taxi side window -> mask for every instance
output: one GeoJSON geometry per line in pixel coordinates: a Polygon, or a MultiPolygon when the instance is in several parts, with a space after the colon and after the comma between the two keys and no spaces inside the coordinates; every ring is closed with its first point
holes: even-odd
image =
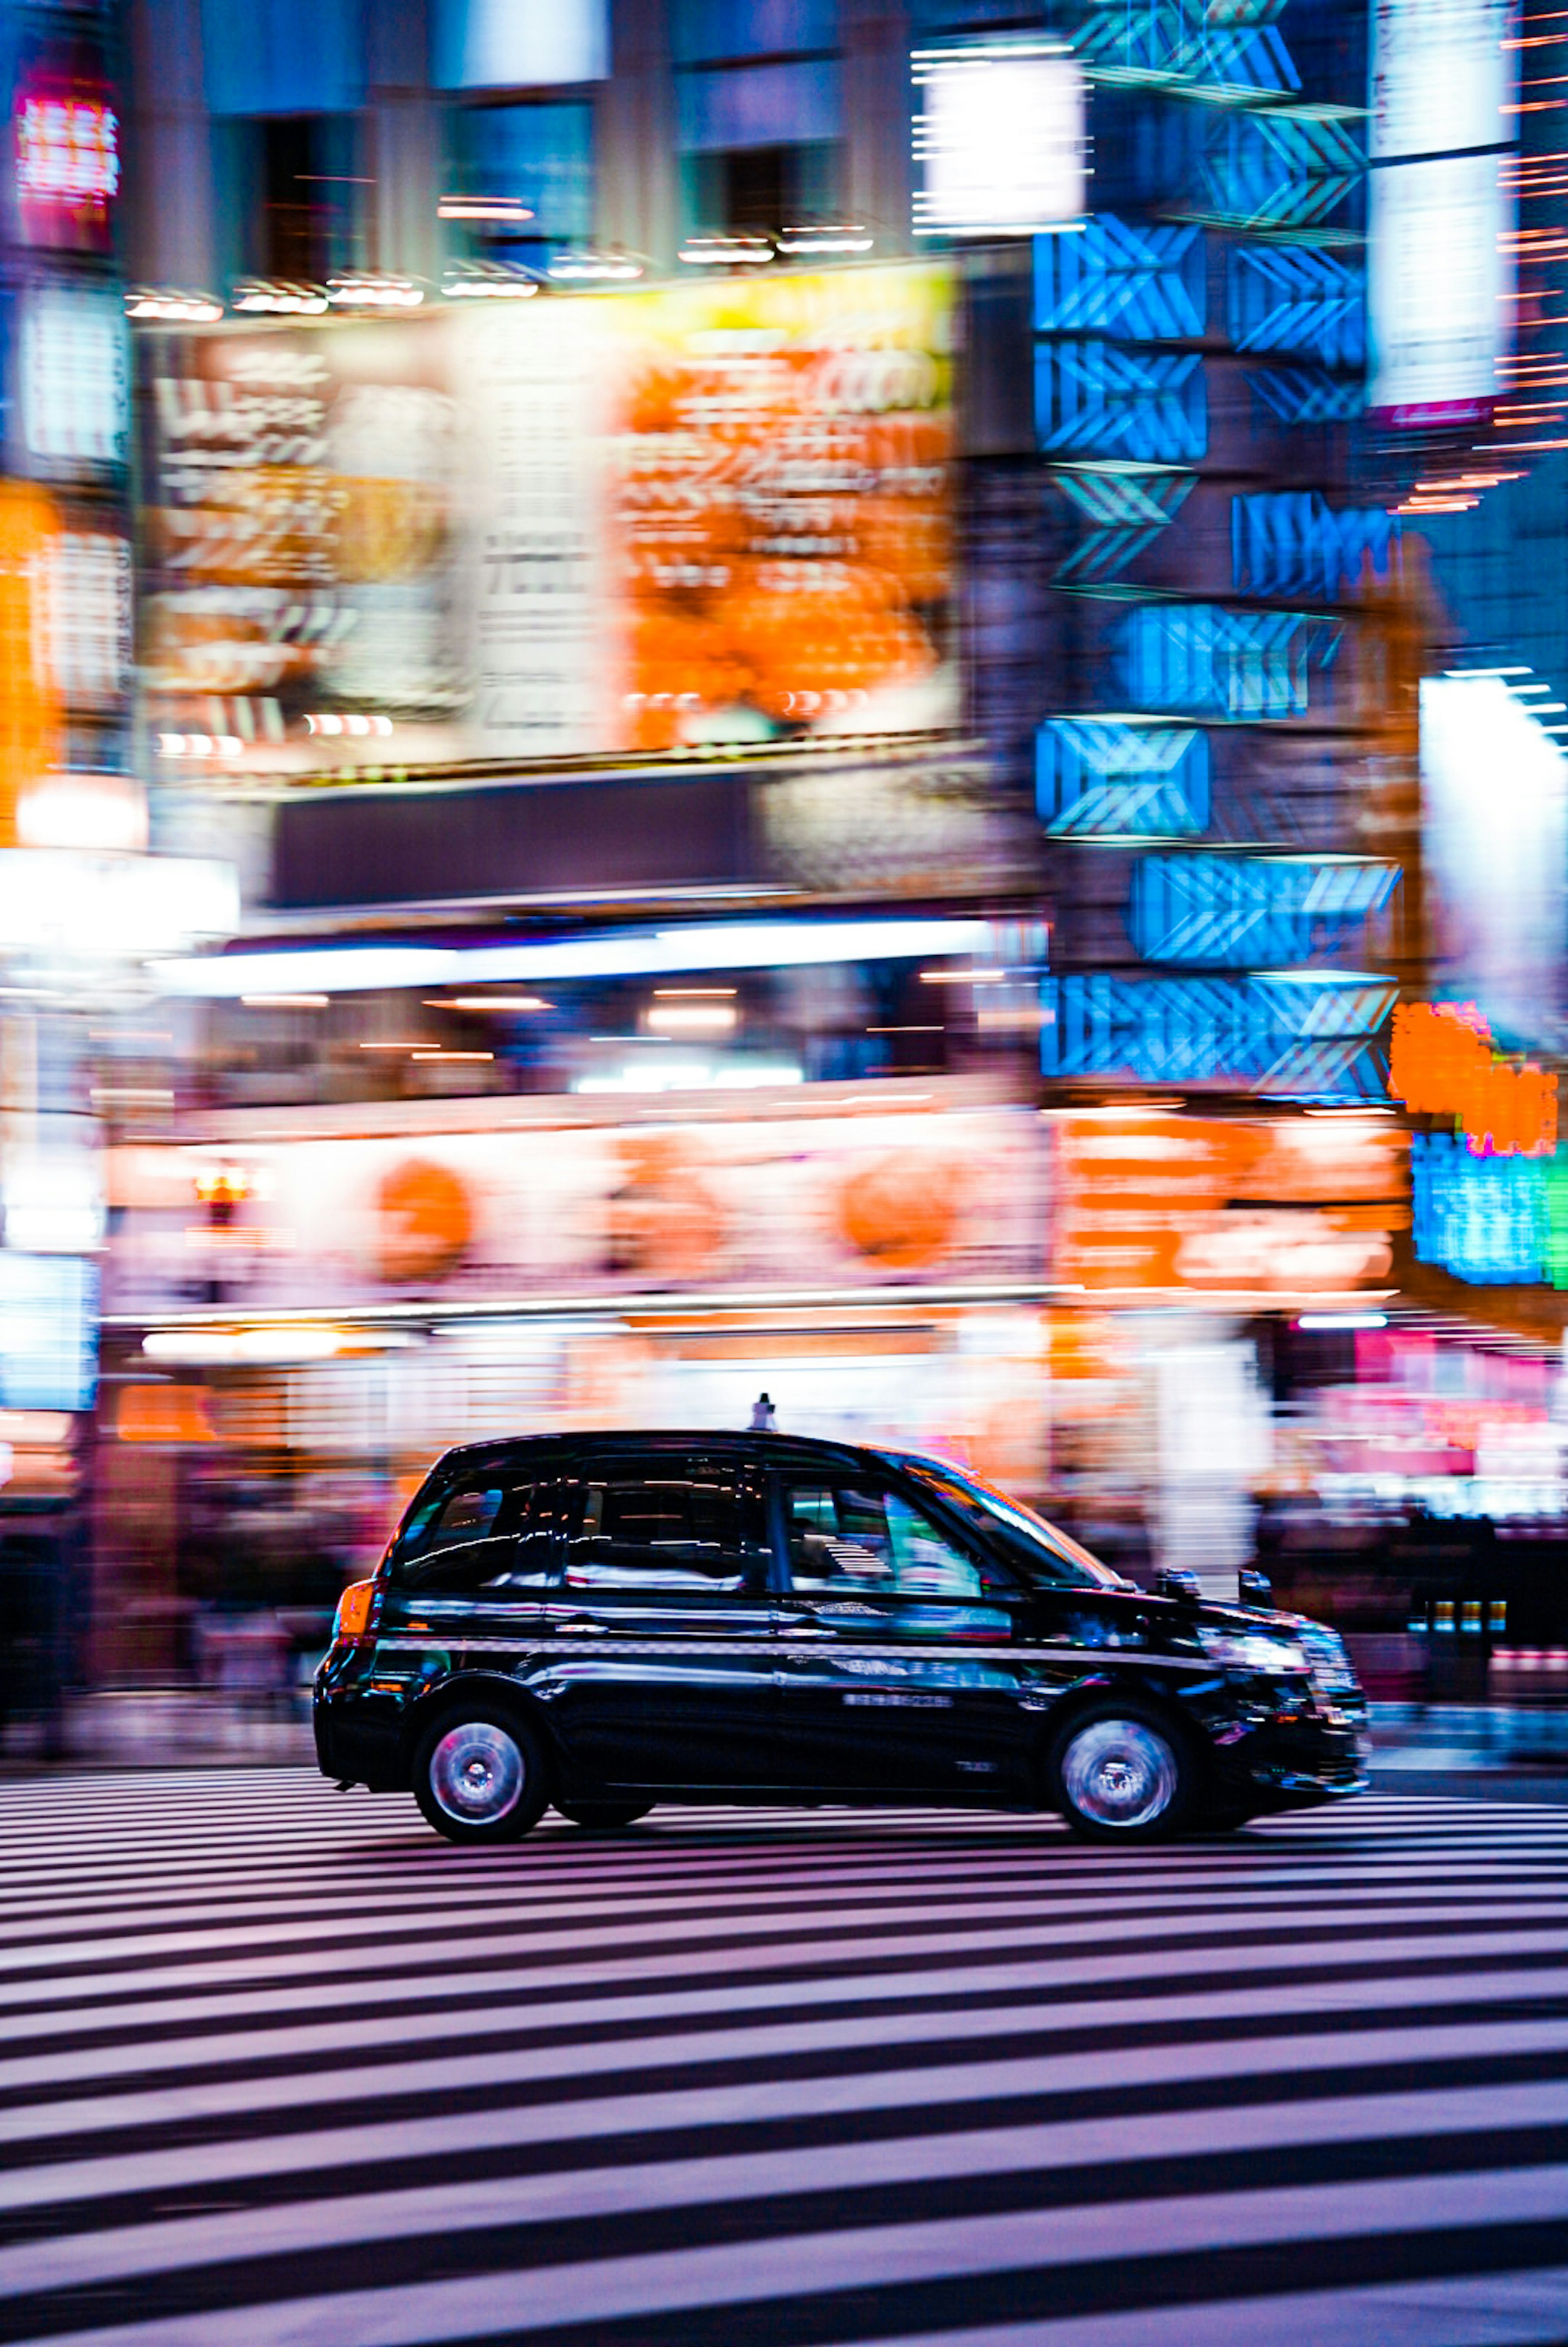
{"type": "Polygon", "coordinates": [[[765,1578],[766,1559],[754,1502],[728,1462],[662,1460],[642,1471],[606,1463],[605,1471],[585,1478],[579,1488],[578,1515],[568,1543],[565,1579],[567,1588],[708,1590],[728,1594],[760,1588],[765,1578]]]}
{"type": "Polygon", "coordinates": [[[475,1478],[433,1495],[411,1518],[393,1553],[393,1583],[433,1594],[466,1594],[545,1587],[555,1561],[552,1493],[548,1485],[475,1478]]]}
{"type": "Polygon", "coordinates": [[[792,1585],[797,1591],[964,1599],[982,1595],[982,1576],[974,1561],[898,1491],[870,1484],[789,1483],[784,1486],[783,1501],[792,1585]]]}

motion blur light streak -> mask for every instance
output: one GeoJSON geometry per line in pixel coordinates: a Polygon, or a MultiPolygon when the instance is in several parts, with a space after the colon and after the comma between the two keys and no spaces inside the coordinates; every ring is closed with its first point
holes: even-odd
{"type": "Polygon", "coordinates": [[[636,977],[684,970],[806,967],[839,962],[915,958],[931,953],[960,955],[983,950],[992,938],[989,924],[979,919],[896,919],[728,925],[607,936],[549,944],[463,948],[366,946],[239,952],[217,958],[157,963],[150,974],[171,994],[219,999],[275,987],[339,993],[490,979],[636,977]]]}

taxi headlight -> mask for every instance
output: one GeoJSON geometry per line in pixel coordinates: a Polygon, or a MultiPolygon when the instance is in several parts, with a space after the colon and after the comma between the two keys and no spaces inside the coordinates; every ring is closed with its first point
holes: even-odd
{"type": "Polygon", "coordinates": [[[1307,1656],[1300,1643],[1293,1638],[1257,1630],[1223,1630],[1197,1626],[1196,1636],[1207,1658],[1216,1665],[1264,1676],[1303,1671],[1308,1667],[1307,1656]]]}

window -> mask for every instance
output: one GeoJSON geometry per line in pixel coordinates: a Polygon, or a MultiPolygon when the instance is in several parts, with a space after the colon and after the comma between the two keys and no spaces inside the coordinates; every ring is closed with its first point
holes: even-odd
{"type": "Polygon", "coordinates": [[[838,0],[674,0],[670,38],[676,67],[677,127],[691,225],[698,230],[767,231],[841,217],[840,179],[844,114],[838,0]]]}
{"type": "Polygon", "coordinates": [[[606,0],[435,0],[433,14],[433,82],[439,88],[538,87],[587,82],[605,78],[609,69],[609,11],[606,0]]]}
{"type": "Polygon", "coordinates": [[[505,246],[519,248],[510,257],[540,260],[538,247],[589,241],[593,232],[595,189],[592,108],[585,102],[551,102],[471,107],[458,110],[452,123],[451,172],[453,191],[469,197],[514,199],[533,215],[524,226],[473,224],[470,241],[475,252],[505,246]]]}
{"type": "Polygon", "coordinates": [[[1068,1535],[1045,1522],[1030,1508],[975,1478],[942,1464],[916,1460],[909,1462],[909,1472],[999,1545],[1032,1582],[1045,1585],[1109,1588],[1125,1586],[1118,1576],[1068,1535]]]}
{"type": "Polygon", "coordinates": [[[837,49],[839,42],[839,10],[835,0],[676,0],[670,13],[671,50],[677,65],[837,49]]]}
{"type": "Polygon", "coordinates": [[[208,108],[214,117],[356,112],[364,103],[367,68],[364,11],[351,0],[249,0],[240,7],[228,0],[201,0],[201,46],[208,108]]]}
{"type": "Polygon", "coordinates": [[[793,1587],[803,1593],[829,1591],[905,1596],[967,1598],[982,1595],[982,1575],[975,1563],[898,1491],[868,1486],[787,1485],[783,1499],[793,1587]]]}
{"type": "Polygon", "coordinates": [[[578,1517],[568,1543],[565,1582],[568,1588],[657,1588],[731,1593],[763,1588],[766,1561],[753,1501],[741,1491],[737,1472],[729,1464],[699,1462],[623,1472],[614,1467],[585,1480],[580,1488],[578,1517]]]}
{"type": "Polygon", "coordinates": [[[431,1594],[463,1594],[542,1588],[549,1583],[554,1566],[557,1486],[530,1483],[513,1484],[485,1477],[439,1489],[418,1502],[392,1549],[392,1579],[397,1586],[431,1594]]]}

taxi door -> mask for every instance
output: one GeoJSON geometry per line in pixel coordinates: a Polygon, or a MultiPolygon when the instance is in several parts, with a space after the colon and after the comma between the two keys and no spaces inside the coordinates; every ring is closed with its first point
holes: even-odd
{"type": "Polygon", "coordinates": [[[779,1477],[776,1497],[789,1572],[789,1591],[777,1606],[781,1755],[789,1783],[800,1793],[1018,1797],[1024,1793],[1030,1717],[1022,1709],[1014,1632],[1023,1598],[996,1566],[934,1521],[916,1497],[891,1477],[809,1471],[779,1477]]]}

